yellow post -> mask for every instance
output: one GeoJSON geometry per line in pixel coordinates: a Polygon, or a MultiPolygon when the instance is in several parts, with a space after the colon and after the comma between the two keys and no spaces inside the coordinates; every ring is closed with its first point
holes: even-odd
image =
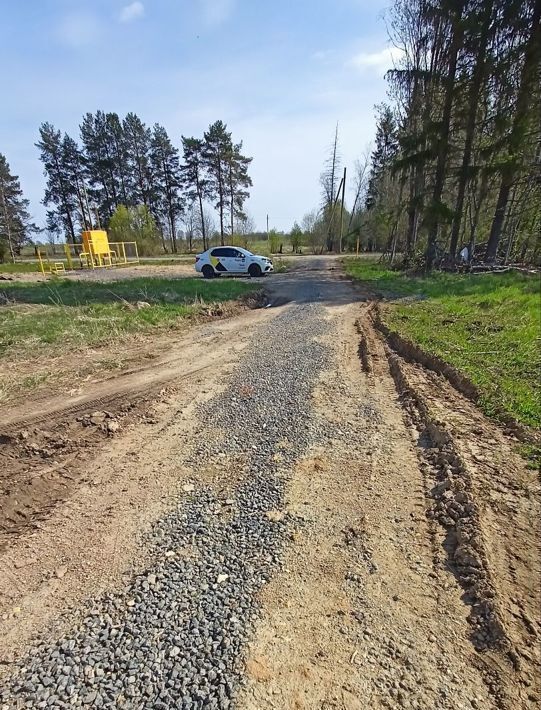
{"type": "Polygon", "coordinates": [[[136,257],[136,262],[139,263],[139,258],[137,244],[138,243],[134,242],[135,253],[136,257]]]}
{"type": "Polygon", "coordinates": [[[127,262],[125,247],[125,243],[124,242],[120,242],[121,246],[123,259],[123,263],[126,264],[127,262]]]}
{"type": "Polygon", "coordinates": [[[40,249],[37,249],[37,253],[40,269],[40,270],[43,275],[45,274],[45,271],[43,262],[40,249]]]}
{"type": "Polygon", "coordinates": [[[69,244],[66,243],[64,246],[68,268],[69,269],[71,270],[73,268],[71,254],[69,244]]]}

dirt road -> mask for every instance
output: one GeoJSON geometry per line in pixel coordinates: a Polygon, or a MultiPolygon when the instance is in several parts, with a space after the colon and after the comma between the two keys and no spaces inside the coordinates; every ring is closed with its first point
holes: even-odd
{"type": "Polygon", "coordinates": [[[192,329],[164,356],[79,392],[72,402],[60,398],[24,404],[0,415],[3,514],[0,531],[0,641],[3,708],[43,707],[379,709],[535,708],[540,701],[539,676],[539,479],[514,452],[517,444],[439,377],[391,351],[373,325],[374,304],[342,276],[338,261],[324,257],[296,261],[296,270],[267,279],[270,307],[192,329]]]}

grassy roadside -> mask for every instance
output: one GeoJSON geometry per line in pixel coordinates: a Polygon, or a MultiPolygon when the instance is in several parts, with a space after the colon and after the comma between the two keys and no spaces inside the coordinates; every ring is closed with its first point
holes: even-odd
{"type": "Polygon", "coordinates": [[[29,262],[4,263],[0,263],[0,274],[8,274],[31,273],[35,273],[39,272],[39,262],[33,262],[27,261],[29,262]]]}
{"type": "Polygon", "coordinates": [[[139,278],[129,280],[110,282],[86,282],[56,279],[45,282],[9,282],[0,284],[0,359],[27,355],[51,346],[58,346],[64,350],[116,342],[128,334],[145,332],[155,328],[172,328],[186,318],[208,310],[209,305],[233,300],[255,289],[252,283],[230,280],[204,281],[199,278],[189,279],[139,278]]]}
{"type": "Polygon", "coordinates": [[[541,428],[541,356],[540,279],[516,273],[465,275],[437,273],[427,277],[413,277],[391,270],[377,263],[353,259],[344,261],[346,272],[374,291],[391,299],[383,308],[384,318],[389,327],[431,353],[443,359],[462,372],[476,385],[481,394],[480,405],[487,414],[496,417],[501,410],[524,425],[541,428]]]}

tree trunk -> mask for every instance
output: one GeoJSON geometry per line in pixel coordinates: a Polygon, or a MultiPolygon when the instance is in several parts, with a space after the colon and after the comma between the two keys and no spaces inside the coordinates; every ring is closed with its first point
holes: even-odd
{"type": "MultiPolygon", "coordinates": [[[[488,189],[488,175],[485,173],[482,178],[479,193],[479,200],[477,204],[474,204],[475,213],[471,224],[469,246],[470,244],[470,261],[473,260],[475,252],[476,238],[476,234],[481,212],[482,205],[487,195],[488,189]]],[[[475,202],[475,193],[474,191],[473,196],[475,202]]]]}
{"type": "Polygon", "coordinates": [[[440,208],[444,185],[449,144],[449,138],[455,83],[458,53],[462,43],[463,32],[461,26],[461,21],[464,2],[458,2],[456,8],[456,15],[452,32],[452,38],[449,52],[448,71],[441,125],[441,134],[439,138],[438,152],[431,207],[430,224],[426,254],[426,260],[427,268],[432,269],[435,259],[440,220],[438,214],[440,208]]]}
{"type": "Polygon", "coordinates": [[[71,214],[67,201],[67,197],[63,181],[62,181],[60,168],[57,156],[54,155],[55,166],[57,171],[58,179],[61,195],[63,205],[62,206],[65,213],[66,218],[68,226],[68,241],[71,236],[71,241],[74,245],[76,243],[75,236],[75,231],[71,214]]]}
{"type": "Polygon", "coordinates": [[[5,195],[5,191],[6,190],[2,189],[2,201],[4,209],[4,213],[5,217],[7,234],[8,244],[11,258],[13,263],[15,263],[15,256],[12,237],[11,232],[10,218],[8,214],[7,204],[5,195]]]}
{"type": "MultiPolygon", "coordinates": [[[[122,164],[122,160],[117,160],[117,168],[120,175],[122,196],[124,205],[128,207],[128,197],[127,193],[125,176],[124,171],[122,164]]],[[[117,158],[121,156],[121,146],[116,135],[114,137],[116,153],[117,158]]]]}
{"type": "Polygon", "coordinates": [[[408,220],[408,227],[406,237],[406,246],[405,250],[406,259],[410,257],[414,251],[417,237],[418,221],[418,208],[416,202],[416,194],[417,172],[418,169],[414,166],[411,170],[410,177],[409,198],[407,214],[408,220]]]}
{"type": "Polygon", "coordinates": [[[471,79],[470,92],[468,104],[468,115],[464,149],[455,206],[455,212],[452,227],[449,251],[452,257],[455,258],[459,238],[467,183],[469,179],[468,171],[470,166],[476,125],[479,94],[485,75],[486,53],[493,4],[492,0],[486,0],[483,20],[475,68],[471,79]]]}
{"type": "Polygon", "coordinates": [[[201,229],[203,242],[203,251],[206,251],[207,247],[207,242],[206,227],[204,219],[204,213],[202,197],[198,187],[198,196],[200,212],[201,225],[201,229]]]}
{"type": "MultiPolygon", "coordinates": [[[[334,205],[334,182],[336,178],[337,157],[338,123],[335,132],[335,137],[333,146],[333,150],[331,174],[331,190],[329,206],[332,210],[334,205]]],[[[329,252],[333,251],[334,243],[332,232],[332,222],[330,220],[327,238],[327,249],[329,252]]]]}
{"type": "Polygon", "coordinates": [[[231,237],[233,237],[234,231],[234,190],[232,168],[232,160],[230,160],[229,165],[229,180],[230,202],[230,217],[231,237]]]}
{"type": "Polygon", "coordinates": [[[516,108],[509,140],[509,150],[511,158],[503,170],[497,202],[485,255],[485,261],[495,261],[501,237],[505,214],[512,186],[520,166],[519,153],[524,136],[525,128],[525,120],[530,102],[530,93],[533,83],[537,79],[539,56],[541,52],[541,0],[536,0],[533,12],[531,32],[525,50],[525,54],[517,97],[516,108]]]}
{"type": "Polygon", "coordinates": [[[220,234],[221,246],[225,246],[224,231],[224,211],[223,206],[224,202],[224,194],[223,175],[221,163],[221,159],[222,158],[218,157],[218,178],[219,200],[220,227],[220,234]]]}
{"type": "Polygon", "coordinates": [[[172,243],[172,251],[177,254],[176,226],[175,223],[175,215],[171,207],[169,210],[169,223],[171,235],[172,243]]]}

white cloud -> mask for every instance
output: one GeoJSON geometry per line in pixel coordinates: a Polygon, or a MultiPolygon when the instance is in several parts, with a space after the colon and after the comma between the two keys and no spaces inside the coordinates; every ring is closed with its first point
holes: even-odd
{"type": "Polygon", "coordinates": [[[145,11],[143,3],[138,0],[133,0],[135,1],[123,7],[120,13],[119,18],[120,22],[125,23],[131,22],[138,19],[144,17],[145,11]]]}
{"type": "Polygon", "coordinates": [[[203,15],[204,20],[206,24],[213,26],[221,24],[229,18],[234,8],[235,0],[199,0],[203,15]]]}
{"type": "Polygon", "coordinates": [[[92,44],[98,40],[100,33],[100,27],[97,18],[92,14],[85,12],[80,12],[67,15],[61,21],[57,29],[57,35],[62,43],[76,49],[85,46],[92,44]]]}
{"type": "Polygon", "coordinates": [[[402,56],[402,50],[395,47],[387,47],[379,51],[371,52],[361,52],[353,56],[347,63],[348,66],[353,67],[362,72],[370,71],[374,71],[378,73],[383,73],[393,68],[402,56]]]}

